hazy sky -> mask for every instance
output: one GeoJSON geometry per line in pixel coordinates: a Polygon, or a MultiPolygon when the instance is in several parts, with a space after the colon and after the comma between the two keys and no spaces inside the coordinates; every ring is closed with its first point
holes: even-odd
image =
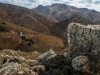
{"type": "Polygon", "coordinates": [[[94,9],[98,11],[100,11],[100,0],[0,0],[0,2],[12,4],[25,7],[29,8],[33,8],[38,6],[39,5],[50,5],[54,3],[62,3],[67,4],[73,6],[75,6],[81,8],[85,8],[94,9]]]}

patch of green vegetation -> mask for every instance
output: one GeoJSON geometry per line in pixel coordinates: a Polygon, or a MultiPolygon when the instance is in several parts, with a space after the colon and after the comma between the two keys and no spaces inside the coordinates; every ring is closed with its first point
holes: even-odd
{"type": "Polygon", "coordinates": [[[43,64],[44,66],[45,64],[46,70],[47,70],[49,75],[72,75],[72,70],[71,66],[70,61],[67,60],[66,57],[65,57],[62,55],[57,55],[57,56],[51,59],[50,59],[43,64]]]}
{"type": "Polygon", "coordinates": [[[7,24],[5,23],[7,22],[2,22],[3,25],[7,24]]]}
{"type": "Polygon", "coordinates": [[[7,62],[7,58],[5,57],[3,60],[2,64],[6,63],[7,62]]]}

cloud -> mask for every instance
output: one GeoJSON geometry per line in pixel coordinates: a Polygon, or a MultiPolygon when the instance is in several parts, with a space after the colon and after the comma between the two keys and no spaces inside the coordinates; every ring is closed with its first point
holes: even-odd
{"type": "Polygon", "coordinates": [[[100,7],[99,9],[100,5],[100,0],[0,0],[0,2],[12,4],[25,7],[29,8],[33,8],[38,6],[39,5],[50,5],[54,3],[61,3],[64,4],[62,3],[67,4],[73,6],[75,6],[79,8],[85,8],[94,9],[98,11],[100,11],[100,7]]]}

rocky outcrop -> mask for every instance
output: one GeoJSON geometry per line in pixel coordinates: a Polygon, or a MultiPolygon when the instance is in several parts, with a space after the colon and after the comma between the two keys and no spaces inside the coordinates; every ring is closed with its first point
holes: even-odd
{"type": "Polygon", "coordinates": [[[73,57],[81,55],[92,55],[93,54],[95,56],[100,54],[100,45],[99,47],[100,43],[100,25],[87,25],[87,26],[79,24],[80,23],[70,23],[68,27],[68,41],[70,46],[71,52],[72,50],[73,57]]]}
{"type": "Polygon", "coordinates": [[[41,65],[42,64],[46,61],[51,58],[54,58],[56,55],[52,49],[50,49],[50,50],[46,52],[38,57],[38,61],[41,65]]]}
{"type": "Polygon", "coordinates": [[[36,60],[38,56],[39,55],[34,55],[31,53],[24,52],[20,51],[16,51],[9,49],[5,49],[1,51],[0,56],[0,64],[2,64],[2,62],[5,58],[8,62],[14,59],[16,59],[20,61],[22,63],[24,63],[28,65],[33,66],[38,64],[38,61],[36,60]],[[28,55],[28,56],[27,57],[27,55],[28,55]]]}
{"type": "Polygon", "coordinates": [[[10,63],[6,63],[1,66],[0,67],[0,75],[39,75],[33,71],[32,70],[29,66],[25,64],[21,64],[14,62],[8,62],[10,63]]]}
{"type": "Polygon", "coordinates": [[[85,71],[89,72],[89,61],[87,56],[77,56],[79,57],[75,57],[72,61],[72,67],[75,69],[73,70],[85,71]]]}

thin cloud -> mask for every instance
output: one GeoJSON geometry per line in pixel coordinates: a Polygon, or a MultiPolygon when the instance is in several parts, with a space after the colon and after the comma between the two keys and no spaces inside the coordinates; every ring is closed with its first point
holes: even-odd
{"type": "Polygon", "coordinates": [[[25,7],[29,8],[33,8],[38,6],[39,5],[45,5],[43,6],[48,5],[50,5],[54,3],[58,3],[67,4],[73,6],[75,6],[79,8],[85,8],[94,9],[98,11],[100,11],[100,7],[99,9],[100,5],[100,0],[0,0],[0,2],[12,4],[25,7]]]}

